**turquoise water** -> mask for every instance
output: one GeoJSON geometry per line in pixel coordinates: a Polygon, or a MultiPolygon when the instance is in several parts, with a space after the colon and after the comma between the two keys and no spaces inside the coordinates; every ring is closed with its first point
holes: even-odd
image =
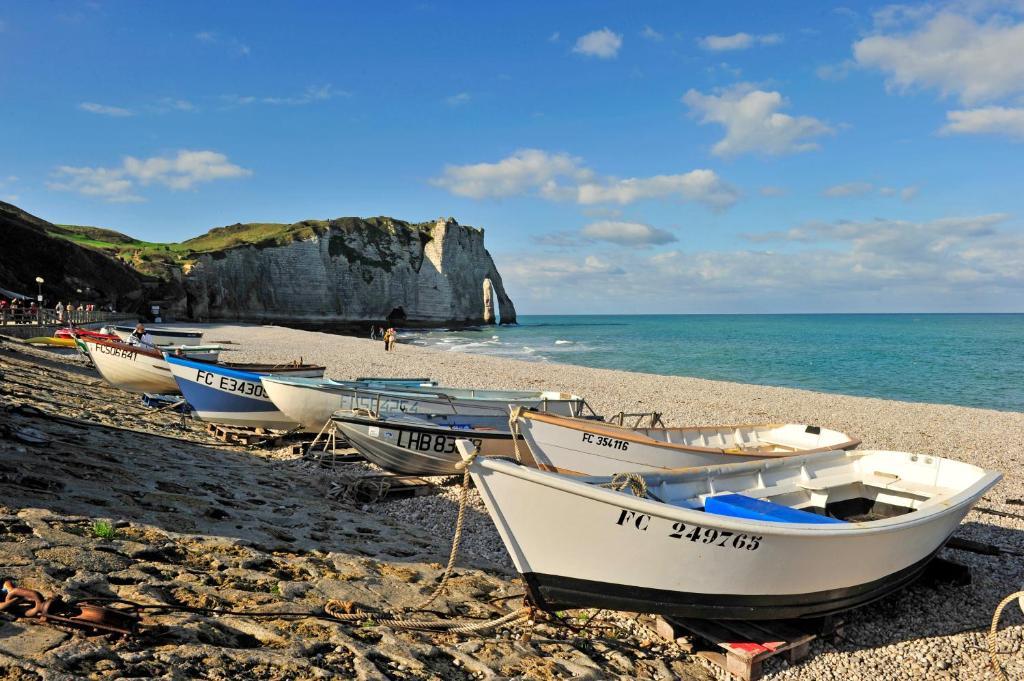
{"type": "Polygon", "coordinates": [[[518,326],[455,331],[402,332],[402,341],[448,350],[659,374],[686,376],[903,400],[1024,411],[1024,314],[839,314],[835,315],[664,315],[522,316],[518,326]]]}

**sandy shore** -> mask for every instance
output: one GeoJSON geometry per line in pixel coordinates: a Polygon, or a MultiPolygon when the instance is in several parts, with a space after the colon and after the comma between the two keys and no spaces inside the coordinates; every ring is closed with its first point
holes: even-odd
{"type": "MultiPolygon", "coordinates": [[[[0,477],[4,498],[0,559],[16,579],[46,591],[110,592],[148,602],[202,602],[299,607],[338,597],[378,607],[408,604],[436,580],[454,521],[454,490],[416,499],[356,506],[323,498],[323,476],[283,453],[214,448],[198,431],[187,435],[195,444],[70,426],[14,410],[8,423],[32,427],[65,444],[55,453],[0,438],[0,451],[22,478],[0,477]],[[23,477],[51,480],[53,466],[96,468],[90,478],[63,481],[64,487],[38,495],[23,477]],[[124,523],[124,537],[102,549],[80,529],[98,516],[124,523]]],[[[972,511],[957,535],[1024,553],[1024,414],[843,396],[795,390],[499,359],[402,345],[386,354],[380,342],[282,328],[210,325],[204,340],[238,342],[232,361],[284,361],[298,358],[326,365],[330,377],[425,375],[449,384],[489,388],[564,390],[585,396],[597,412],[660,411],[669,424],[787,421],[817,423],[861,437],[865,448],[909,450],[957,458],[1004,472],[1005,478],[980,504],[991,511],[972,511]]],[[[0,640],[0,665],[21,665],[49,678],[121,678],[129,668],[172,679],[178,665],[196,674],[206,659],[205,678],[307,678],[354,672],[365,678],[633,677],[642,678],[703,678],[712,672],[671,646],[655,647],[642,631],[608,615],[623,642],[614,644],[544,629],[548,643],[497,637],[470,639],[374,631],[370,641],[334,624],[214,620],[180,616],[168,618],[180,639],[176,645],[108,647],[73,636],[41,643],[30,630],[0,640]],[[75,655],[91,661],[82,668],[67,666],[75,655]]],[[[768,678],[990,678],[983,632],[999,599],[1024,585],[1024,557],[986,556],[946,549],[946,556],[972,567],[971,586],[920,585],[849,615],[845,641],[815,642],[811,659],[793,668],[770,661],[768,678]]],[[[167,432],[172,416],[146,420],[136,398],[102,387],[90,372],[59,359],[40,388],[83,394],[63,397],[5,385],[4,401],[73,412],[91,420],[167,432]],[[107,412],[86,403],[89,394],[102,396],[107,412]]],[[[477,504],[471,514],[465,552],[459,563],[462,580],[439,606],[479,614],[505,612],[480,600],[519,591],[491,523],[477,504]]],[[[1001,635],[1009,677],[1024,676],[1024,618],[1016,607],[1007,609],[1001,635]]],[[[20,348],[0,355],[0,370],[22,382],[48,353],[20,348]]]]}

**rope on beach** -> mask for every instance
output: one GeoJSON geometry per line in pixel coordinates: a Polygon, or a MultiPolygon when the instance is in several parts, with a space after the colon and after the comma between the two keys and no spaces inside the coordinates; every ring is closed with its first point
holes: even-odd
{"type": "Polygon", "coordinates": [[[434,630],[452,633],[471,633],[495,628],[506,624],[519,623],[530,619],[532,611],[531,607],[524,607],[496,619],[482,622],[467,622],[463,620],[444,620],[440,619],[428,620],[407,619],[397,614],[387,617],[377,617],[370,613],[360,612],[352,613],[338,612],[338,608],[343,608],[345,604],[335,601],[328,601],[324,608],[330,619],[342,622],[364,622],[369,620],[379,626],[387,626],[399,629],[426,630],[434,630]]]}
{"type": "Polygon", "coordinates": [[[454,570],[463,532],[465,515],[468,504],[470,481],[470,467],[477,454],[474,450],[472,455],[459,466],[463,468],[463,478],[460,490],[459,509],[448,562],[440,581],[437,586],[427,599],[406,611],[392,611],[383,619],[364,613],[338,612],[346,609],[347,604],[332,600],[325,604],[324,611],[333,618],[342,621],[360,621],[370,619],[380,625],[402,629],[437,630],[452,633],[471,633],[495,628],[507,624],[525,621],[531,618],[532,608],[524,607],[499,618],[483,622],[466,622],[462,620],[429,620],[407,619],[408,615],[414,612],[423,611],[443,593],[454,570]]]}
{"type": "Polygon", "coordinates": [[[428,598],[413,609],[422,610],[435,601],[445,589],[453,571],[455,564],[462,536],[466,509],[468,504],[470,481],[470,468],[472,461],[477,455],[475,451],[469,460],[462,462],[463,468],[463,476],[459,500],[459,507],[449,560],[438,586],[428,598]]]}
{"type": "Polygon", "coordinates": [[[1008,678],[999,663],[997,656],[997,631],[1002,612],[1006,606],[1018,598],[1022,599],[1022,608],[1024,608],[1024,589],[1009,595],[1000,602],[994,612],[988,636],[988,648],[991,664],[996,673],[997,677],[1003,681],[1007,681],[1008,678]]]}

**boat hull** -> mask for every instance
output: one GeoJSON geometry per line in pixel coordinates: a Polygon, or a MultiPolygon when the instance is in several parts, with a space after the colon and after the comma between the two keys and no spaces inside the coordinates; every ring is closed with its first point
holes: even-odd
{"type": "Polygon", "coordinates": [[[611,427],[599,421],[550,418],[543,414],[531,414],[518,419],[518,428],[540,469],[575,475],[612,475],[619,472],[661,472],[673,469],[755,461],[776,458],[781,456],[839,449],[854,449],[860,440],[849,440],[838,446],[783,454],[752,451],[740,453],[705,447],[688,447],[647,442],[632,437],[628,430],[611,427]]]}
{"type": "MultiPolygon", "coordinates": [[[[267,394],[276,406],[291,419],[301,424],[308,432],[319,432],[336,411],[362,409],[376,413],[449,414],[491,416],[508,413],[509,401],[444,398],[429,394],[418,394],[359,387],[335,383],[331,385],[315,385],[311,383],[293,383],[286,381],[264,380],[263,385],[267,394]]],[[[583,401],[578,399],[556,400],[537,400],[516,403],[521,406],[546,409],[558,413],[570,414],[579,413],[583,401]]]]}
{"type": "MultiPolygon", "coordinates": [[[[280,411],[265,394],[259,378],[266,373],[233,369],[226,366],[166,355],[170,371],[181,392],[200,420],[227,425],[278,430],[292,430],[300,425],[280,411]]],[[[312,373],[323,374],[323,368],[316,368],[312,373]]]]}
{"type": "MultiPolygon", "coordinates": [[[[998,474],[986,473],[967,490],[928,510],[877,521],[814,525],[749,520],[686,508],[597,487],[580,479],[529,469],[509,461],[477,458],[472,467],[474,481],[535,604],[549,610],[596,607],[691,617],[753,620],[816,616],[851,609],[882,597],[909,584],[949,538],[974,503],[999,479],[998,474]]],[[[824,453],[799,458],[854,456],[843,453],[824,453]]]]}
{"type": "Polygon", "coordinates": [[[114,341],[104,341],[91,338],[80,338],[81,343],[85,346],[90,359],[102,377],[113,386],[129,392],[143,393],[178,394],[179,390],[170,369],[160,353],[114,341]]]}
{"type": "Polygon", "coordinates": [[[333,422],[353,447],[368,460],[386,470],[409,475],[454,475],[460,473],[456,466],[461,460],[455,446],[456,440],[469,439],[483,456],[500,456],[511,457],[515,455],[511,432],[482,431],[428,426],[352,417],[335,416],[333,422]]]}

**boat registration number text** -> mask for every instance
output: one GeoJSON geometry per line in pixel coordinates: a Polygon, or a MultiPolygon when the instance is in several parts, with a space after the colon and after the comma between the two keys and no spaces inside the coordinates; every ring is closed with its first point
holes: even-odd
{"type": "Polygon", "coordinates": [[[131,361],[136,361],[137,357],[137,353],[135,351],[124,348],[120,348],[97,344],[96,343],[96,348],[100,353],[133,360],[131,361]]]}
{"type": "MultiPolygon", "coordinates": [[[[753,551],[758,550],[764,537],[744,533],[740,533],[678,522],[673,522],[667,536],[671,538],[720,547],[753,551]]],[[[621,509],[615,524],[624,527],[632,527],[637,531],[647,532],[651,526],[652,519],[650,515],[635,512],[629,510],[621,509]]]]}
{"type": "Polygon", "coordinates": [[[222,391],[236,393],[241,395],[262,398],[266,397],[262,385],[257,384],[250,381],[242,381],[226,376],[219,376],[213,373],[197,369],[196,382],[217,388],[222,391]]]}
{"type": "Polygon", "coordinates": [[[583,432],[582,435],[582,442],[624,451],[628,450],[629,442],[604,436],[596,435],[592,433],[583,432]]]}
{"type": "Polygon", "coordinates": [[[480,439],[463,438],[411,431],[399,431],[397,443],[399,447],[417,451],[430,451],[438,453],[451,454],[456,452],[455,444],[457,439],[469,439],[478,450],[482,443],[480,439]]]}

